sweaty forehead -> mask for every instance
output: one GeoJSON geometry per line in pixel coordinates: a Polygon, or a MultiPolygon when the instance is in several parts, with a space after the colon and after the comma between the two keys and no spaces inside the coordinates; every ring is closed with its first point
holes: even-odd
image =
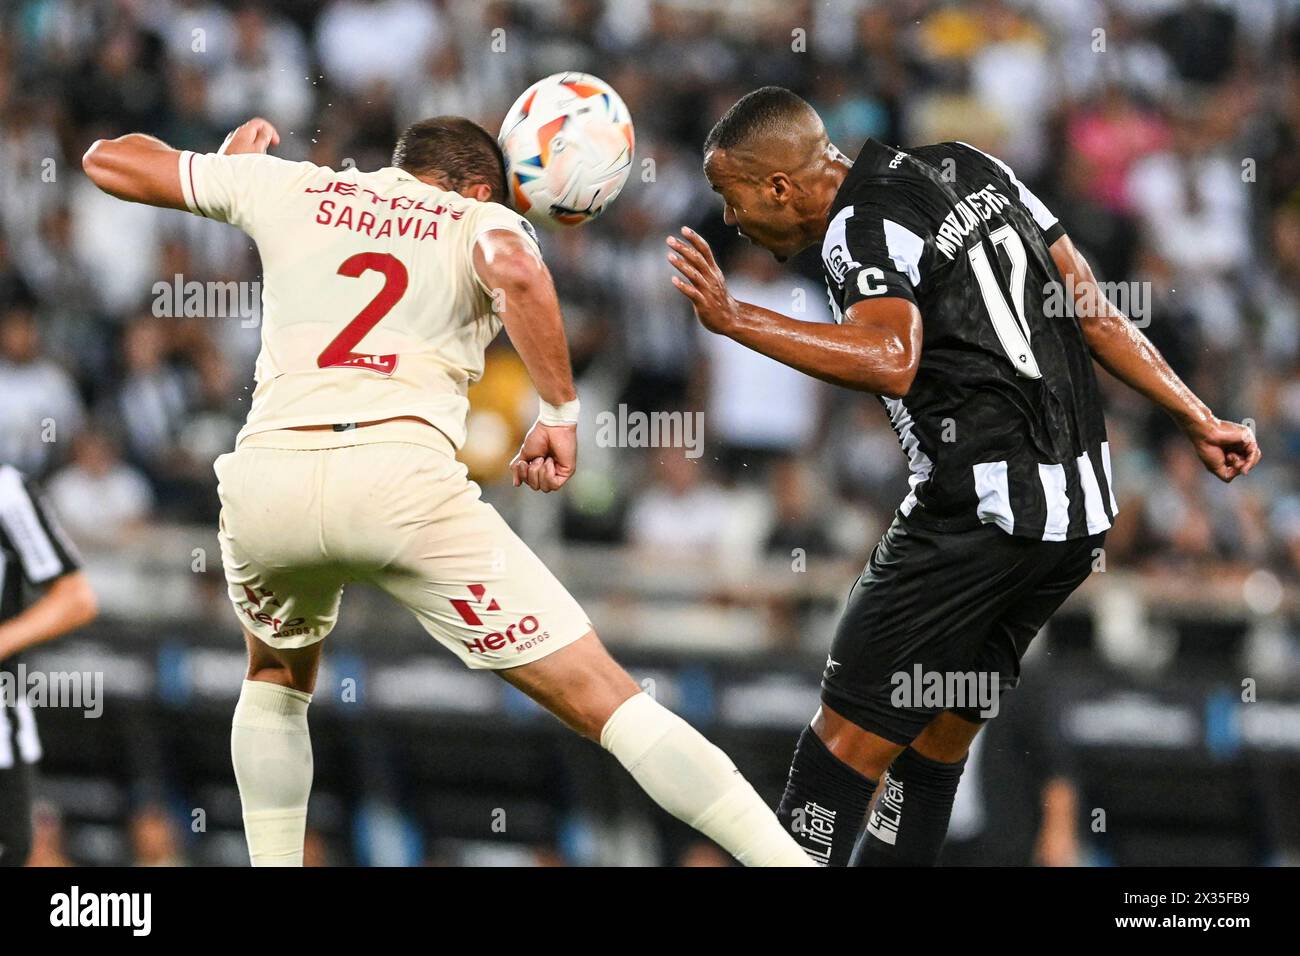
{"type": "Polygon", "coordinates": [[[739,162],[728,150],[719,148],[708,151],[704,159],[704,174],[715,191],[720,191],[731,185],[751,179],[743,163],[739,162]]]}

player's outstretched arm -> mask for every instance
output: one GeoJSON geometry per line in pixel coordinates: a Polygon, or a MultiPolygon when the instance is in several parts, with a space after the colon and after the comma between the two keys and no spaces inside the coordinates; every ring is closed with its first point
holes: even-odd
{"type": "Polygon", "coordinates": [[[52,582],[42,596],[19,614],[0,624],[0,660],[44,642],[53,639],[89,623],[98,613],[97,599],[83,571],[75,571],[59,577],[52,582]]]}
{"type": "Polygon", "coordinates": [[[921,353],[921,315],[913,303],[902,298],[888,297],[859,302],[848,309],[841,324],[833,325],[800,321],[732,298],[707,242],[691,229],[681,229],[686,241],[670,236],[668,260],[680,274],[672,277],[673,284],[690,300],[701,323],[711,331],[728,336],[746,346],[812,376],[837,385],[892,397],[906,396],[916,373],[921,353]]]}
{"type": "MultiPolygon", "coordinates": [[[[182,188],[179,169],[180,152],[155,137],[140,133],[131,133],[112,140],[96,140],[82,158],[83,171],[100,189],[120,199],[166,208],[187,209],[182,188]]],[[[279,136],[272,124],[261,118],[254,118],[243,124],[227,136],[219,152],[226,155],[245,153],[265,153],[268,148],[279,143],[279,136]]]]}
{"type": "Polygon", "coordinates": [[[516,488],[522,483],[536,490],[547,492],[559,489],[574,472],[576,465],[577,393],[573,383],[569,352],[558,300],[551,276],[541,258],[522,236],[503,228],[486,231],[473,249],[473,266],[479,278],[492,294],[496,310],[542,401],[542,412],[510,466],[516,488]]]}
{"type": "Polygon", "coordinates": [[[1117,378],[1167,411],[1185,431],[1207,469],[1225,482],[1250,472],[1262,455],[1253,432],[1241,424],[1219,420],[1170,367],[1152,343],[1102,292],[1088,263],[1067,235],[1062,235],[1052,244],[1051,253],[1067,287],[1073,282],[1077,318],[1088,345],[1096,360],[1117,378]]]}

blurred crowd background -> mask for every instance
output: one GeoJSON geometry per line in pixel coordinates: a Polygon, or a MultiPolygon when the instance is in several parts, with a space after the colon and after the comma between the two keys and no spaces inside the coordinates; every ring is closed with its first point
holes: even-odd
{"type": "MultiPolygon", "coordinates": [[[[215,551],[215,457],[230,449],[247,408],[258,338],[256,307],[230,315],[160,315],[158,283],[253,281],[259,269],[255,248],[237,230],[178,213],[122,204],[97,191],[80,172],[79,157],[94,139],[144,130],[179,148],[215,150],[229,130],[253,115],[267,116],[283,135],[277,154],[331,166],[383,167],[402,126],[435,113],[463,113],[494,132],[516,96],[535,79],[564,69],[595,72],[622,93],[637,126],[637,163],[624,193],[595,225],[542,237],[564,310],[587,421],[581,471],[564,496],[532,499],[510,489],[505,465],[535,412],[535,395],[504,336],[491,348],[487,376],[475,388],[467,460],[487,495],[565,573],[614,644],[674,656],[739,650],[785,655],[814,680],[837,604],[906,491],[905,459],[875,400],[820,384],[702,331],[670,282],[662,238],[688,224],[713,241],[738,297],[814,321],[830,320],[814,254],[786,269],[734,237],[701,173],[700,145],[713,122],[742,93],[769,82],[791,87],[820,109],[834,142],[852,157],[867,136],[902,146],[959,138],[1004,158],[1060,218],[1105,281],[1136,283],[1147,334],[1220,417],[1254,422],[1265,458],[1248,480],[1221,487],[1167,420],[1103,375],[1120,513],[1105,549],[1110,588],[1097,584],[1079,618],[1081,655],[1154,673],[1147,690],[1177,686],[1179,649],[1208,641],[1207,659],[1257,667],[1225,673],[1230,688],[1247,672],[1290,688],[1300,670],[1295,611],[1300,554],[1300,4],[1291,0],[610,0],[4,0],[0,5],[0,457],[41,479],[106,595],[108,627],[146,638],[169,620],[179,641],[238,641],[216,568],[193,555],[215,551]],[[601,447],[591,417],[623,405],[629,410],[703,412],[703,451],[601,447]],[[1230,632],[1230,653],[1205,636],[1208,621],[1230,632]]],[[[1275,859],[1286,839],[1273,832],[1245,862],[1275,859]]],[[[155,767],[157,802],[176,783],[155,767]]],[[[815,706],[812,686],[790,712],[815,706]]]]}

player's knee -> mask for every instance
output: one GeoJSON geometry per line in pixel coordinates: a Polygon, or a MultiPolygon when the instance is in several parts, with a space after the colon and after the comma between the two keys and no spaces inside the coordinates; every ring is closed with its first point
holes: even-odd
{"type": "Polygon", "coordinates": [[[937,716],[910,745],[913,750],[932,761],[948,764],[957,763],[965,758],[972,742],[982,726],[979,722],[968,720],[950,710],[937,716]]]}
{"type": "Polygon", "coordinates": [[[246,640],[249,651],[249,660],[245,680],[275,684],[308,694],[313,693],[319,654],[319,645],[314,645],[294,650],[278,650],[270,647],[254,636],[246,632],[246,640]]]}
{"type": "Polygon", "coordinates": [[[502,676],[515,686],[526,693],[577,732],[591,740],[599,741],[602,730],[621,705],[643,690],[607,652],[594,631],[589,631],[581,639],[538,661],[517,669],[502,672],[502,676]]]}
{"type": "Polygon", "coordinates": [[[879,780],[890,764],[904,748],[862,728],[823,705],[814,716],[810,724],[812,730],[835,758],[860,774],[873,780],[879,780]]]}

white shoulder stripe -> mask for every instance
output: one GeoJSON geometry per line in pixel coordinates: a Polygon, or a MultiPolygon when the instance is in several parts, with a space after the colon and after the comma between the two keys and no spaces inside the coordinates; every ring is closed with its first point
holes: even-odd
{"type": "Polygon", "coordinates": [[[919,236],[900,224],[887,219],[883,223],[887,249],[892,260],[898,271],[906,275],[914,286],[919,285],[921,278],[919,263],[924,250],[924,240],[919,236]]]}
{"type": "Polygon", "coordinates": [[[1039,228],[1045,232],[1057,223],[1058,219],[1035,194],[1019,180],[1013,171],[1004,161],[965,142],[959,144],[980,153],[1000,167],[1017,188],[1021,202],[1030,210],[1039,228]]]}

